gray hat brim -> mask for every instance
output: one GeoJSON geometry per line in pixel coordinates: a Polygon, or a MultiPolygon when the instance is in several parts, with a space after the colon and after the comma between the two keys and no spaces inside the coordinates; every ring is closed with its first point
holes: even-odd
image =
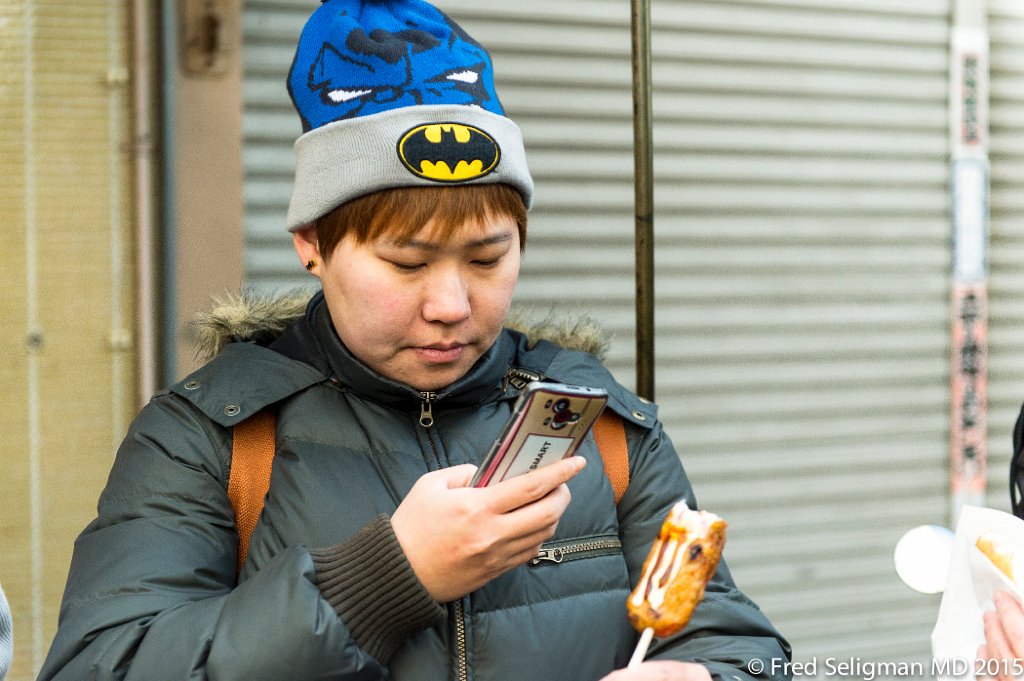
{"type": "Polygon", "coordinates": [[[516,124],[509,119],[477,107],[457,105],[431,105],[399,108],[376,114],[333,122],[305,133],[295,142],[296,162],[295,179],[286,222],[289,232],[301,229],[347,201],[372,192],[397,187],[504,183],[518,189],[528,209],[532,205],[533,182],[528,170],[521,132],[516,124]],[[495,165],[485,173],[463,180],[440,181],[417,175],[403,160],[400,148],[403,138],[420,125],[451,124],[482,130],[500,149],[495,165]]]}

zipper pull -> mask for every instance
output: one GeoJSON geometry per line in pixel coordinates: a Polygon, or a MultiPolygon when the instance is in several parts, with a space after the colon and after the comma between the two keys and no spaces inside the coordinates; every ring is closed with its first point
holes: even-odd
{"type": "Polygon", "coordinates": [[[561,563],[563,558],[563,551],[559,548],[555,548],[551,549],[541,549],[536,556],[528,561],[529,565],[534,566],[546,561],[548,562],[561,563]]]}
{"type": "Polygon", "coordinates": [[[429,428],[433,426],[434,422],[434,418],[432,412],[432,402],[437,396],[437,392],[420,392],[422,398],[419,424],[425,428],[429,428]]]}
{"type": "Polygon", "coordinates": [[[521,391],[525,388],[529,382],[543,380],[544,377],[540,374],[521,368],[509,368],[502,380],[502,391],[507,392],[510,385],[521,391]]]}

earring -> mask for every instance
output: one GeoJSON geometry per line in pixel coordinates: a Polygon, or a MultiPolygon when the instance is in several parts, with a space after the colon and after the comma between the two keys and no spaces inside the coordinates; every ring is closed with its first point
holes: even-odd
{"type": "Polygon", "coordinates": [[[306,271],[311,271],[315,268],[316,264],[316,261],[311,259],[312,260],[309,260],[305,266],[306,271]]]}

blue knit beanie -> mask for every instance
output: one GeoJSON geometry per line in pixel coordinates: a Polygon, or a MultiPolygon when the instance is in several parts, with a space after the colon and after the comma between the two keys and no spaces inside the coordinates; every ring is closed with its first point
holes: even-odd
{"type": "Polygon", "coordinates": [[[520,191],[528,208],[534,192],[519,128],[505,115],[494,88],[491,59],[487,51],[446,15],[423,0],[325,0],[305,24],[288,77],[288,89],[305,131],[296,142],[296,175],[287,221],[288,230],[300,229],[348,200],[385,188],[505,182],[520,191]]]}

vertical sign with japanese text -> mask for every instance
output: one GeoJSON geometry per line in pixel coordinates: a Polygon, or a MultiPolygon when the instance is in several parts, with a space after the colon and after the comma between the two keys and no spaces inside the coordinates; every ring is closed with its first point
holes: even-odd
{"type": "Polygon", "coordinates": [[[963,505],[984,505],[986,467],[988,322],[987,299],[989,222],[988,215],[989,180],[988,143],[988,37],[983,30],[956,26],[952,34],[951,91],[950,95],[952,256],[951,365],[950,473],[954,524],[963,505]]]}

